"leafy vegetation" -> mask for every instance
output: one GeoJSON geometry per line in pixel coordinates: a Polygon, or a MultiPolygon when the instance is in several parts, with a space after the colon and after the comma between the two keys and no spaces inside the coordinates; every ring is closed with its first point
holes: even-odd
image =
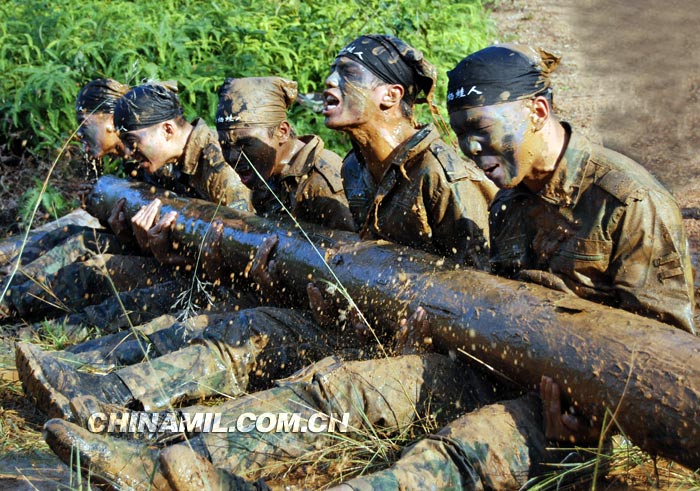
{"type": "Polygon", "coordinates": [[[46,189],[42,194],[42,181],[38,178],[34,178],[34,185],[24,192],[20,200],[20,220],[22,224],[28,224],[38,200],[45,213],[55,219],[63,215],[76,207],[78,203],[76,199],[68,200],[62,196],[60,191],[49,184],[46,189]]]}
{"type": "MultiPolygon", "coordinates": [[[[374,32],[395,34],[422,50],[437,67],[442,78],[438,93],[438,105],[444,101],[446,80],[444,75],[461,57],[487,44],[492,27],[479,0],[430,0],[400,1],[367,0],[312,2],[297,0],[242,0],[238,2],[195,0],[148,0],[132,2],[9,0],[0,4],[0,67],[4,76],[0,79],[0,142],[25,141],[32,152],[57,149],[75,127],[74,102],[80,86],[93,78],[110,77],[134,85],[149,79],[178,79],[187,117],[201,115],[211,123],[217,102],[217,89],[225,77],[280,75],[296,80],[302,93],[320,91],[334,55],[348,42],[360,34],[374,32]]],[[[292,117],[299,133],[320,133],[332,148],[342,154],[348,148],[341,135],[325,130],[322,117],[305,107],[295,106],[292,117]]]]}

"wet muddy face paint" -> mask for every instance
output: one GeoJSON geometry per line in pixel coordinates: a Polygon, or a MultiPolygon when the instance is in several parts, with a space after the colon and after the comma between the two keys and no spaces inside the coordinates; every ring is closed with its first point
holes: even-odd
{"type": "Polygon", "coordinates": [[[152,174],[174,159],[167,157],[165,149],[167,142],[163,135],[160,125],[156,125],[150,127],[119,134],[124,146],[124,153],[126,158],[139,162],[139,166],[143,168],[147,173],[152,174]]]}
{"type": "Polygon", "coordinates": [[[530,176],[535,155],[532,149],[536,147],[530,122],[530,108],[520,100],[516,102],[457,110],[450,113],[450,123],[457,136],[462,152],[473,160],[499,188],[512,188],[530,176]]]}
{"type": "Polygon", "coordinates": [[[331,67],[331,73],[326,80],[326,91],[324,91],[324,102],[323,113],[325,117],[325,123],[328,128],[340,130],[349,127],[357,126],[371,119],[372,114],[374,90],[383,83],[364,66],[346,57],[339,57],[331,67]]]}
{"type": "Polygon", "coordinates": [[[86,114],[82,111],[76,114],[78,124],[82,123],[76,134],[77,138],[80,140],[84,151],[90,158],[99,159],[107,155],[121,155],[121,142],[114,128],[112,114],[110,113],[100,113],[86,114]]]}
{"type": "Polygon", "coordinates": [[[224,158],[229,165],[238,173],[242,183],[250,189],[265,188],[264,184],[255,172],[256,169],[265,180],[269,181],[273,174],[276,163],[277,154],[274,136],[270,137],[268,128],[257,127],[255,128],[244,128],[219,131],[218,135],[224,158]],[[256,166],[254,170],[251,165],[256,166]]]}

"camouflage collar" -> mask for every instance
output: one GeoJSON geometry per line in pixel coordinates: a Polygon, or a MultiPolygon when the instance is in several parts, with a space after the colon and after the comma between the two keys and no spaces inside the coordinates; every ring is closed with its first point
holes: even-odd
{"type": "Polygon", "coordinates": [[[390,156],[390,164],[389,169],[393,166],[402,166],[409,161],[415,156],[427,149],[430,144],[440,137],[438,131],[431,123],[420,128],[421,129],[404,142],[393,150],[390,156]]]}
{"type": "Polygon", "coordinates": [[[305,175],[309,173],[313,167],[316,161],[316,155],[322,152],[324,148],[324,143],[317,135],[305,135],[296,138],[306,144],[297,153],[281,173],[279,178],[282,180],[291,177],[297,178],[305,175]]]}
{"type": "Polygon", "coordinates": [[[562,122],[569,138],[566,149],[551,178],[541,191],[537,193],[540,198],[560,207],[574,207],[583,191],[590,185],[590,180],[586,179],[594,169],[588,166],[590,151],[590,142],[585,137],[574,132],[568,123],[562,122]]]}

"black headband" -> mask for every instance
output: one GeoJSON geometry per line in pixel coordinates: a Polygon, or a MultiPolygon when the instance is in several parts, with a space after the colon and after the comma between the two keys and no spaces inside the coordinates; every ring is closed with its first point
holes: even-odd
{"type": "Polygon", "coordinates": [[[80,91],[77,97],[76,104],[76,112],[81,113],[91,113],[95,112],[113,114],[117,100],[126,94],[129,90],[129,86],[112,79],[95,79],[84,86],[80,91]]]}
{"type": "Polygon", "coordinates": [[[183,114],[177,93],[177,87],[173,85],[165,85],[157,83],[148,83],[134,88],[123,97],[117,101],[114,112],[114,124],[119,132],[127,132],[144,128],[173,119],[183,114]]]}
{"type": "Polygon", "coordinates": [[[385,35],[370,34],[358,38],[341,50],[337,57],[347,57],[363,65],[385,83],[402,85],[405,90],[405,97],[408,103],[419,102],[425,102],[431,98],[436,78],[436,71],[433,65],[423,58],[422,52],[412,47],[403,41],[393,36],[385,35]],[[418,96],[421,91],[425,94],[424,98],[418,100],[418,96]]]}
{"type": "Polygon", "coordinates": [[[513,45],[498,45],[486,48],[466,57],[452,70],[448,72],[448,89],[447,102],[448,112],[460,109],[498,104],[528,98],[544,92],[550,87],[549,75],[557,66],[560,58],[543,50],[536,51],[528,47],[513,45]]]}

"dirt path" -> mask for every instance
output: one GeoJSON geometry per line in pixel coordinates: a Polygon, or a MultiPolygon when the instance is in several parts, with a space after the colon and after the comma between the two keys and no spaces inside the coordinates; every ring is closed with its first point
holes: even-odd
{"type": "MultiPolygon", "coordinates": [[[[563,57],[561,65],[553,75],[555,106],[561,118],[568,121],[592,139],[634,158],[647,168],[673,192],[682,208],[700,208],[700,58],[694,48],[700,45],[700,11],[696,0],[672,0],[665,2],[644,0],[503,0],[493,10],[492,16],[498,28],[498,42],[514,42],[547,48],[559,52],[563,57]]],[[[689,237],[692,259],[696,272],[700,272],[700,219],[685,219],[684,223],[689,237]]],[[[700,273],[696,273],[696,285],[700,284],[700,273]]]]}
{"type": "Polygon", "coordinates": [[[555,104],[560,115],[593,138],[636,159],[649,169],[682,200],[697,207],[697,196],[689,197],[687,191],[696,191],[700,181],[700,58],[694,48],[700,44],[700,10],[695,0],[674,0],[663,2],[651,0],[502,0],[492,13],[499,31],[499,41],[517,42],[553,49],[563,55],[562,66],[554,73],[555,104]]]}

